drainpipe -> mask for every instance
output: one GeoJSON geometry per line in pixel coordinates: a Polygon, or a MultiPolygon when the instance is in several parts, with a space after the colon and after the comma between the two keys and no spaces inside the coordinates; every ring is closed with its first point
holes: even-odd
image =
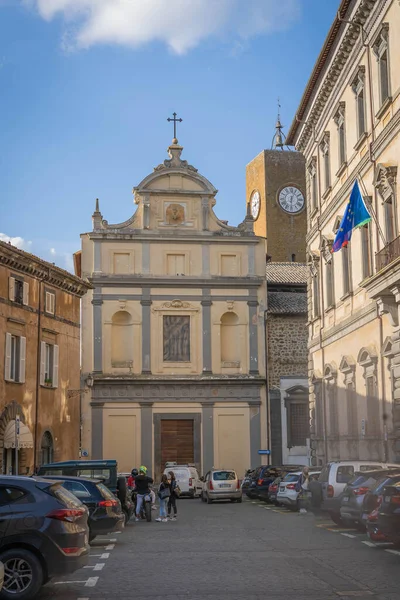
{"type": "Polygon", "coordinates": [[[36,393],[35,414],[34,437],[34,471],[36,472],[37,466],[37,449],[38,427],[39,407],[40,385],[41,357],[41,326],[42,304],[42,280],[39,280],[39,296],[38,309],[37,332],[37,357],[36,380],[36,393]]]}

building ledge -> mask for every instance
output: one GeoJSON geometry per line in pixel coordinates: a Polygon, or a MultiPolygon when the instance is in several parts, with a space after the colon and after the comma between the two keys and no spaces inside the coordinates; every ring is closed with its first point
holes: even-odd
{"type": "Polygon", "coordinates": [[[355,151],[358,152],[366,141],[367,141],[368,137],[368,132],[363,132],[365,133],[362,133],[355,145],[354,148],[355,151]]]}
{"type": "Polygon", "coordinates": [[[352,297],[353,295],[353,291],[349,291],[340,298],[340,301],[344,302],[346,300],[352,297]]]}
{"type": "Polygon", "coordinates": [[[378,111],[375,116],[376,116],[377,119],[380,120],[392,103],[392,98],[390,95],[383,103],[378,111]]]}
{"type": "Polygon", "coordinates": [[[324,192],[322,195],[322,199],[325,200],[328,198],[332,190],[332,186],[330,185],[324,192]]]}
{"type": "Polygon", "coordinates": [[[347,168],[348,165],[347,160],[343,162],[336,173],[336,177],[339,178],[341,177],[347,168]]]}
{"type": "Polygon", "coordinates": [[[332,304],[326,308],[325,309],[325,314],[329,314],[331,312],[336,308],[335,304],[332,304]]]}

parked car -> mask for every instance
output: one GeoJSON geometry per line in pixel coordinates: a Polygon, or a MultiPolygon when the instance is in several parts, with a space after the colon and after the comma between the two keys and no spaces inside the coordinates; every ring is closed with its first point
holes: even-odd
{"type": "Polygon", "coordinates": [[[242,491],[245,491],[250,485],[254,475],[254,470],[250,469],[248,469],[245,473],[245,475],[242,481],[241,488],[242,486],[242,491]]]}
{"type": "Polygon", "coordinates": [[[367,527],[367,522],[370,514],[378,508],[382,498],[382,491],[385,486],[394,485],[400,482],[400,470],[398,471],[394,469],[392,473],[385,475],[377,481],[376,485],[369,490],[364,496],[362,510],[362,522],[365,527],[367,527]]]}
{"type": "Polygon", "coordinates": [[[0,560],[4,565],[4,584],[0,596],[1,600],[27,600],[35,597],[42,586],[53,577],[74,572],[87,564],[89,556],[89,547],[88,510],[77,498],[62,486],[62,482],[34,477],[0,476],[0,521],[2,525],[0,529],[0,560]]]}
{"type": "Polygon", "coordinates": [[[354,476],[356,472],[360,472],[381,469],[386,469],[390,467],[399,467],[395,464],[382,463],[378,461],[358,461],[348,460],[346,461],[334,461],[329,463],[323,468],[319,478],[322,488],[322,501],[321,510],[328,512],[332,520],[337,524],[341,525],[343,522],[340,513],[341,495],[345,487],[354,476]]]}
{"type": "Polygon", "coordinates": [[[397,473],[395,469],[380,469],[372,471],[357,472],[353,478],[349,481],[341,495],[340,516],[345,525],[354,525],[363,531],[366,528],[362,518],[364,511],[363,507],[365,495],[376,486],[377,482],[382,480],[385,481],[391,472],[397,473]]]}
{"type": "Polygon", "coordinates": [[[51,463],[40,466],[38,471],[38,475],[43,476],[85,477],[100,480],[120,500],[125,516],[125,521],[128,522],[133,513],[133,505],[128,494],[126,477],[123,475],[119,476],[117,461],[113,459],[105,460],[76,460],[51,463]]]}
{"type": "MultiPolygon", "coordinates": [[[[296,489],[297,485],[302,473],[302,471],[292,473],[288,473],[282,480],[279,485],[279,489],[277,493],[277,503],[285,506],[293,510],[299,510],[299,493],[296,489]]],[[[310,478],[314,478],[320,476],[320,470],[310,470],[309,472],[310,478]]]]}
{"type": "Polygon", "coordinates": [[[240,481],[235,471],[222,469],[223,470],[212,470],[207,473],[204,479],[201,500],[210,504],[216,500],[229,500],[238,502],[242,502],[242,491],[240,481]]]}
{"type": "Polygon", "coordinates": [[[257,468],[254,473],[252,480],[246,491],[247,496],[252,499],[261,499],[268,500],[268,492],[270,484],[279,476],[283,477],[286,473],[298,471],[303,468],[303,465],[284,465],[276,466],[264,465],[257,468]]]}
{"type": "Polygon", "coordinates": [[[89,514],[88,522],[89,530],[89,541],[92,541],[96,536],[123,530],[125,522],[125,516],[120,502],[110,490],[100,481],[93,479],[74,477],[54,476],[50,479],[62,481],[63,487],[73,494],[87,507],[89,514]]]}
{"type": "Polygon", "coordinates": [[[367,525],[369,537],[373,540],[378,541],[386,541],[394,543],[396,545],[400,545],[400,480],[392,485],[384,485],[382,489],[382,494],[379,499],[378,507],[369,515],[367,525]]]}
{"type": "Polygon", "coordinates": [[[268,492],[268,501],[273,504],[277,504],[277,494],[279,490],[279,486],[283,478],[284,477],[278,477],[269,485],[268,492]]]}
{"type": "Polygon", "coordinates": [[[203,484],[197,470],[194,465],[179,465],[176,463],[167,463],[164,472],[167,476],[170,471],[174,472],[175,477],[181,491],[181,496],[186,496],[192,498],[200,497],[203,489],[203,484]]]}

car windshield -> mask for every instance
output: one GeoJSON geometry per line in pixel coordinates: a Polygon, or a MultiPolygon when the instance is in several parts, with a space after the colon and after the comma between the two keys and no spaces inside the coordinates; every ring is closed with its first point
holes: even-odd
{"type": "Polygon", "coordinates": [[[216,481],[222,481],[235,480],[236,476],[235,472],[231,471],[219,471],[213,473],[213,480],[216,481]]]}
{"type": "Polygon", "coordinates": [[[97,486],[96,486],[103,498],[108,499],[114,499],[115,501],[115,497],[113,493],[102,483],[98,483],[97,486]]]}
{"type": "Polygon", "coordinates": [[[285,482],[295,482],[299,480],[300,474],[299,474],[290,473],[286,475],[283,480],[285,482]]]}
{"type": "Polygon", "coordinates": [[[55,485],[51,487],[51,492],[65,507],[70,508],[77,508],[83,506],[80,500],[72,493],[66,489],[61,485],[55,485]]]}

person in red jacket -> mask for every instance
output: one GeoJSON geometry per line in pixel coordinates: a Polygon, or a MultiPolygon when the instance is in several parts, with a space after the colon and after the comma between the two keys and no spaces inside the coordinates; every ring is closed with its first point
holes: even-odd
{"type": "Polygon", "coordinates": [[[137,469],[135,467],[133,470],[132,468],[131,474],[128,479],[127,483],[128,487],[132,489],[132,491],[135,487],[135,480],[138,475],[139,474],[137,469]]]}

